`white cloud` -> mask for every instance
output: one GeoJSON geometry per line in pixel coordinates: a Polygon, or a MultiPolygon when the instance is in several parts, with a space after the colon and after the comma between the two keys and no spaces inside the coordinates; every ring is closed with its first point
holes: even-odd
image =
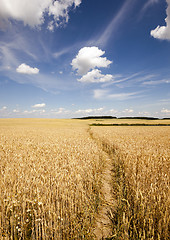
{"type": "Polygon", "coordinates": [[[7,110],[7,107],[6,106],[2,106],[4,107],[0,108],[0,112],[3,112],[7,110]]]}
{"type": "Polygon", "coordinates": [[[87,73],[88,71],[97,67],[98,68],[104,67],[105,68],[109,66],[112,62],[105,57],[100,57],[103,56],[105,53],[106,52],[101,50],[97,47],[93,46],[94,47],[85,47],[79,50],[78,54],[77,54],[76,58],[73,59],[71,64],[73,69],[73,70],[77,70],[77,72],[79,75],[83,75],[87,73]]]}
{"type": "Polygon", "coordinates": [[[27,114],[32,113],[32,111],[24,110],[24,112],[22,113],[27,114]]]}
{"type": "Polygon", "coordinates": [[[61,107],[54,113],[58,114],[67,113],[69,111],[64,108],[61,107]]]}
{"type": "Polygon", "coordinates": [[[145,111],[143,112],[139,112],[137,113],[141,116],[149,116],[151,114],[149,112],[145,111]]]}
{"type": "Polygon", "coordinates": [[[78,79],[79,82],[90,83],[97,83],[102,82],[102,83],[110,81],[114,78],[113,77],[111,74],[107,74],[105,75],[101,74],[101,71],[97,69],[93,69],[93,70],[89,72],[80,79],[78,79]]]}
{"type": "Polygon", "coordinates": [[[60,114],[65,112],[65,108],[59,108],[57,112],[56,113],[60,114]]]}
{"type": "Polygon", "coordinates": [[[59,25],[63,22],[68,22],[69,16],[69,12],[72,7],[77,7],[81,4],[81,0],[56,0],[58,1],[49,0],[0,0],[0,27],[4,27],[5,23],[13,19],[14,20],[21,21],[25,24],[23,25],[28,25],[32,27],[36,27],[41,25],[44,23],[45,19],[45,15],[49,15],[52,19],[53,20],[49,22],[48,27],[49,30],[53,30],[54,26],[58,26],[59,25]]]}
{"type": "Polygon", "coordinates": [[[168,109],[163,108],[161,111],[163,113],[170,114],[170,110],[168,109]]]}
{"type": "Polygon", "coordinates": [[[51,114],[55,115],[58,114],[62,114],[60,115],[65,114],[71,113],[70,112],[70,110],[68,110],[62,107],[61,107],[57,109],[53,109],[49,110],[51,111],[51,114]]]}
{"type": "Polygon", "coordinates": [[[77,114],[99,114],[105,109],[103,108],[100,108],[96,109],[82,109],[84,110],[80,109],[75,112],[77,114]]]}
{"type": "Polygon", "coordinates": [[[166,40],[170,40],[170,0],[166,0],[168,5],[167,10],[166,9],[167,16],[165,20],[166,24],[165,26],[160,26],[158,25],[153,31],[152,29],[150,35],[154,37],[154,38],[166,40]]]}
{"type": "Polygon", "coordinates": [[[114,114],[118,112],[118,111],[114,109],[110,109],[109,112],[109,113],[114,114]]]}
{"type": "Polygon", "coordinates": [[[25,74],[38,74],[39,73],[39,69],[37,68],[33,68],[28,65],[24,63],[21,64],[21,66],[20,64],[16,70],[18,73],[25,74]]]}
{"type": "Polygon", "coordinates": [[[139,94],[139,92],[123,93],[117,93],[113,94],[109,92],[111,91],[107,90],[99,89],[95,89],[94,92],[94,98],[97,99],[111,99],[120,100],[124,100],[140,96],[138,95],[136,94],[139,94]]]}
{"type": "Polygon", "coordinates": [[[41,110],[36,110],[38,109],[34,110],[33,109],[32,113],[44,113],[47,112],[43,109],[41,110]]]}
{"type": "Polygon", "coordinates": [[[25,115],[30,115],[35,116],[33,115],[37,116],[41,116],[41,114],[45,115],[43,114],[47,112],[43,109],[33,109],[35,110],[27,111],[29,110],[24,110],[23,113],[25,115]]]}
{"type": "Polygon", "coordinates": [[[13,113],[19,113],[19,110],[15,109],[13,109],[13,113]]]}
{"type": "Polygon", "coordinates": [[[46,104],[44,103],[40,103],[42,104],[36,104],[31,107],[33,108],[42,108],[46,106],[46,104]]]}
{"type": "Polygon", "coordinates": [[[135,111],[132,109],[126,109],[122,112],[125,113],[133,113],[135,111]]]}

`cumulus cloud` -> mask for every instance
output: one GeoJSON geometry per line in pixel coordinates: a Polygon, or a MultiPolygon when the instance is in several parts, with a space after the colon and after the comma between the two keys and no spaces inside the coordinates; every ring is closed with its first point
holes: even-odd
{"type": "Polygon", "coordinates": [[[19,73],[24,74],[38,74],[39,73],[39,69],[37,68],[33,68],[28,65],[24,63],[20,65],[19,65],[17,69],[15,70],[19,73]]]}
{"type": "Polygon", "coordinates": [[[97,69],[93,69],[93,70],[89,72],[80,79],[78,79],[79,82],[90,83],[96,83],[103,82],[101,83],[107,82],[113,79],[113,76],[111,74],[107,74],[105,75],[101,74],[101,71],[97,69]]]}
{"type": "Polygon", "coordinates": [[[75,8],[81,4],[81,0],[56,0],[58,1],[50,0],[0,0],[0,27],[4,26],[4,23],[9,21],[13,19],[14,20],[21,21],[25,24],[23,25],[28,25],[31,27],[35,27],[39,26],[45,22],[45,15],[50,16],[51,20],[48,24],[48,28],[49,30],[53,30],[55,26],[57,26],[64,21],[64,22],[68,22],[70,9],[73,7],[75,8]]]}
{"type": "Polygon", "coordinates": [[[36,104],[31,107],[33,108],[42,108],[46,106],[46,104],[44,103],[40,103],[42,104],[36,104]]]}
{"type": "Polygon", "coordinates": [[[170,40],[170,0],[166,0],[168,5],[167,10],[166,9],[167,16],[165,20],[166,24],[165,26],[160,26],[158,25],[153,31],[152,29],[150,35],[154,37],[154,38],[166,40],[170,40]]]}
{"type": "Polygon", "coordinates": [[[108,82],[112,80],[113,80],[113,75],[109,74],[102,74],[101,70],[97,69],[100,68],[106,68],[113,62],[102,56],[105,54],[105,51],[103,51],[97,47],[93,46],[94,47],[85,47],[80,49],[76,57],[73,59],[71,64],[73,69],[77,71],[77,74],[83,76],[79,79],[76,79],[80,82],[89,83],[101,83],[108,82]]]}
{"type": "Polygon", "coordinates": [[[83,75],[87,73],[88,71],[93,69],[96,68],[101,68],[101,67],[105,68],[109,66],[112,62],[105,57],[101,57],[105,54],[105,51],[103,51],[97,47],[93,46],[94,47],[85,47],[79,50],[78,54],[77,55],[72,61],[71,65],[72,65],[73,70],[77,70],[77,72],[79,75],[83,75]]]}

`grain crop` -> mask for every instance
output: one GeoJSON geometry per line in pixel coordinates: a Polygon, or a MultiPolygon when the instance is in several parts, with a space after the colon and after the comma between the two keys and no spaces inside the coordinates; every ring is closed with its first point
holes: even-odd
{"type": "Polygon", "coordinates": [[[170,144],[170,127],[127,127],[123,126],[115,127],[92,127],[91,132],[93,138],[101,142],[101,148],[110,155],[113,162],[113,174],[112,178],[113,196],[117,204],[116,208],[111,206],[110,217],[112,224],[113,234],[112,239],[169,239],[170,194],[169,185],[170,144]]]}
{"type": "MultiPolygon", "coordinates": [[[[170,213],[169,190],[170,126],[90,126],[95,120],[88,120],[24,119],[0,119],[0,240],[35,240],[100,239],[137,240],[135,239],[167,240],[169,236],[169,219],[170,213]]],[[[146,122],[142,120],[122,120],[101,120],[102,123],[128,124],[146,122]]],[[[149,123],[155,122],[159,124],[159,120],[149,121],[149,123]]]]}
{"type": "Polygon", "coordinates": [[[58,126],[54,121],[30,120],[2,120],[0,128],[0,239],[84,239],[94,239],[93,231],[95,215],[98,209],[101,180],[101,174],[103,166],[103,153],[98,148],[96,144],[90,137],[86,130],[86,127],[73,127],[59,120],[58,126]]]}

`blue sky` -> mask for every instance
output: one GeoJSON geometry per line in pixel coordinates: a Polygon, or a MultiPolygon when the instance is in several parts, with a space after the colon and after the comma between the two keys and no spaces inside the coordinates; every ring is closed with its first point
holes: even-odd
{"type": "Polygon", "coordinates": [[[55,0],[0,0],[0,118],[20,117],[67,118],[95,115],[130,116],[139,116],[170,117],[170,14],[170,0],[55,0]]]}

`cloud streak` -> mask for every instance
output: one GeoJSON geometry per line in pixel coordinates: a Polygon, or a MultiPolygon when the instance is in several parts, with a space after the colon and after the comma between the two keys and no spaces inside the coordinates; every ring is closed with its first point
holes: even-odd
{"type": "Polygon", "coordinates": [[[99,89],[95,89],[94,92],[94,98],[96,99],[103,100],[101,99],[114,100],[112,99],[117,100],[126,100],[128,99],[140,97],[140,92],[136,92],[124,93],[111,93],[110,90],[99,89]]]}
{"type": "Polygon", "coordinates": [[[105,46],[108,42],[111,37],[112,36],[113,36],[120,27],[120,26],[123,22],[132,8],[134,0],[126,0],[125,2],[119,11],[116,16],[115,15],[109,24],[101,35],[96,42],[96,45],[103,46],[105,46]]]}
{"type": "Polygon", "coordinates": [[[148,0],[144,5],[141,11],[144,12],[145,11],[154,4],[158,3],[160,0],[148,0]]]}

